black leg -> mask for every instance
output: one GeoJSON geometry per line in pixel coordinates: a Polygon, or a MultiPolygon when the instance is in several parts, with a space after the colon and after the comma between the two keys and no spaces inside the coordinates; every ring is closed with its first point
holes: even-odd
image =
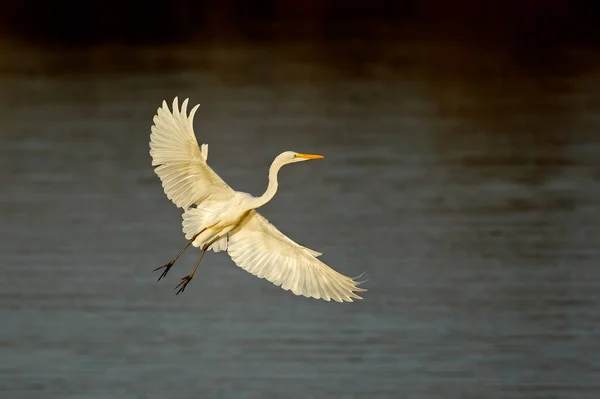
{"type": "Polygon", "coordinates": [[[205,246],[202,250],[199,258],[193,270],[189,275],[182,277],[180,282],[175,288],[175,289],[179,288],[179,289],[176,294],[178,295],[184,291],[188,283],[190,282],[194,275],[208,247],[209,246],[205,246]]]}
{"type": "Polygon", "coordinates": [[[170,269],[177,260],[183,253],[192,243],[196,238],[199,235],[197,235],[192,238],[180,252],[180,253],[173,258],[170,262],[164,265],[153,270],[153,271],[157,271],[161,269],[165,269],[157,281],[159,281],[164,277],[166,276],[170,269]]]}
{"type": "Polygon", "coordinates": [[[180,282],[175,288],[175,289],[179,288],[177,295],[183,292],[193,277],[205,253],[211,245],[215,243],[221,237],[217,237],[207,244],[202,248],[200,256],[193,270],[189,275],[182,277],[180,282]]]}

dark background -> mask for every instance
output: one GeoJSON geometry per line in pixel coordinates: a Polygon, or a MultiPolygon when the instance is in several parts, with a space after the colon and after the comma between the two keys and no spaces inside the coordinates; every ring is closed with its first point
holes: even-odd
{"type": "Polygon", "coordinates": [[[600,95],[599,2],[575,1],[230,1],[117,2],[113,1],[66,2],[28,1],[3,3],[0,18],[0,398],[519,398],[599,398],[600,392],[600,95]],[[280,174],[279,193],[260,212],[295,241],[324,253],[321,260],[347,276],[366,275],[364,301],[341,305],[294,296],[237,268],[226,254],[208,254],[183,296],[171,290],[194,264],[198,251],[188,251],[160,284],[152,270],[168,261],[183,245],[179,211],[167,200],[149,162],[148,141],[153,116],[161,102],[177,97],[201,104],[194,125],[199,142],[210,143],[209,163],[233,188],[257,195],[264,191],[269,162],[283,150],[324,154],[326,159],[287,167],[280,174]]]}
{"type": "MultiPolygon", "coordinates": [[[[275,49],[270,55],[286,58],[295,57],[281,48],[294,44],[309,46],[317,59],[343,70],[358,70],[372,60],[382,60],[388,65],[401,66],[414,60],[394,54],[397,48],[426,57],[432,56],[451,63],[458,72],[472,73],[471,68],[481,69],[484,74],[502,58],[506,63],[502,68],[516,68],[527,73],[543,73],[573,68],[592,68],[597,64],[596,51],[600,37],[597,20],[600,15],[600,6],[595,1],[492,1],[484,2],[465,0],[450,2],[432,0],[392,1],[375,0],[367,2],[347,1],[266,1],[250,2],[229,0],[225,1],[159,1],[142,3],[115,1],[66,2],[34,1],[4,3],[0,19],[0,35],[3,39],[1,70],[32,73],[50,73],[89,70],[152,70],[156,68],[178,68],[169,57],[167,48],[149,64],[147,59],[139,60],[139,52],[164,46],[187,46],[200,54],[208,47],[257,46],[275,49]],[[27,55],[32,49],[63,53],[45,60],[26,62],[27,55]]],[[[436,73],[444,74],[441,65],[436,65],[436,73]]],[[[189,58],[183,62],[195,63],[189,58]]]]}
{"type": "Polygon", "coordinates": [[[598,39],[597,19],[600,6],[592,1],[529,0],[525,1],[491,1],[459,0],[451,2],[435,0],[383,1],[303,1],[299,0],[250,2],[229,0],[225,1],[150,1],[142,3],[109,0],[105,1],[71,2],[31,1],[11,2],[3,5],[0,32],[10,37],[26,39],[41,43],[84,45],[104,43],[162,43],[187,41],[238,40],[268,41],[346,39],[380,40],[433,39],[454,39],[488,43],[499,41],[525,46],[582,43],[596,43],[598,39]]]}

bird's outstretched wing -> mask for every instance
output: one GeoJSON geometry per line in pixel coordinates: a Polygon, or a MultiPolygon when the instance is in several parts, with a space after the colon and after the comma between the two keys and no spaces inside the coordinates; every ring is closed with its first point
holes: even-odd
{"type": "Polygon", "coordinates": [[[177,97],[173,100],[172,113],[165,100],[154,117],[154,124],[151,128],[150,153],[155,171],[161,181],[167,197],[180,208],[187,208],[194,204],[199,204],[208,197],[217,200],[230,198],[235,193],[206,163],[208,155],[208,147],[205,143],[199,149],[193,128],[193,119],[199,105],[195,105],[187,116],[188,99],[184,100],[179,110],[177,97]]]}
{"type": "Polygon", "coordinates": [[[339,302],[362,298],[355,293],[367,290],[357,287],[358,282],[333,270],[315,257],[318,253],[296,243],[283,234],[256,211],[252,210],[247,215],[229,235],[228,252],[236,264],[243,269],[260,278],[264,278],[285,290],[291,290],[294,294],[328,301],[332,299],[339,302]]]}

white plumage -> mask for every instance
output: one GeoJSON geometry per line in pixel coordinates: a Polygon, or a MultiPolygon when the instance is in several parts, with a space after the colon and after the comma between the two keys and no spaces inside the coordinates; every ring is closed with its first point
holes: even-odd
{"type": "Polygon", "coordinates": [[[177,99],[173,102],[173,110],[172,114],[165,101],[153,119],[154,124],[151,128],[150,154],[152,158],[152,165],[156,166],[155,171],[161,180],[167,197],[176,205],[181,208],[187,208],[193,204],[198,204],[208,197],[227,197],[233,194],[233,190],[207,165],[208,147],[205,143],[200,151],[193,130],[193,117],[199,106],[198,104],[190,111],[189,118],[186,114],[188,100],[184,101],[179,111],[177,99]]]}
{"type": "MultiPolygon", "coordinates": [[[[200,259],[208,248],[217,252],[226,250],[239,267],[258,277],[263,278],[297,295],[341,302],[362,298],[355,293],[367,290],[358,287],[359,282],[335,271],[317,259],[321,253],[299,245],[283,234],[255,210],[272,199],[277,190],[277,173],[286,164],[319,158],[323,156],[286,151],[275,158],[269,170],[269,184],[264,194],[259,197],[233,190],[207,165],[208,145],[198,146],[193,128],[193,117],[200,105],[196,105],[187,115],[187,99],[182,103],[181,110],[175,97],[171,111],[164,100],[154,119],[154,124],[151,129],[150,150],[153,165],[168,198],[176,205],[184,210],[182,226],[186,238],[191,245],[202,248],[200,259]]],[[[200,260],[190,276],[185,276],[177,287],[181,293],[192,278],[200,260]]],[[[165,269],[159,279],[164,277],[182,252],[170,262],[158,269],[165,269]]]]}

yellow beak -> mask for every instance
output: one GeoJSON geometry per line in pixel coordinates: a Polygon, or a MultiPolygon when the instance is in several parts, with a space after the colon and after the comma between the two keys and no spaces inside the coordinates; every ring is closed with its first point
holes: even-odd
{"type": "Polygon", "coordinates": [[[296,154],[295,157],[306,159],[320,159],[325,157],[321,155],[311,154],[296,154]]]}

